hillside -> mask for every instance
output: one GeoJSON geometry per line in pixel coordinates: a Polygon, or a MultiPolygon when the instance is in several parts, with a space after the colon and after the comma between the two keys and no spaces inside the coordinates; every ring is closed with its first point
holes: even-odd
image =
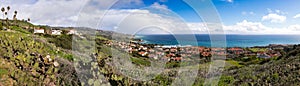
{"type": "MultiPolygon", "coordinates": [[[[27,22],[20,21],[14,23],[10,20],[9,30],[0,30],[0,86],[23,85],[35,86],[36,85],[105,85],[109,84],[114,86],[119,85],[124,86],[129,86],[152,85],[150,86],[170,85],[175,79],[178,74],[178,68],[180,67],[180,63],[176,62],[172,62],[168,63],[166,69],[160,74],[148,81],[138,81],[120,73],[113,64],[112,52],[123,53],[117,49],[104,45],[108,41],[112,41],[118,39],[128,38],[128,35],[105,31],[97,30],[96,36],[91,37],[87,36],[68,35],[64,34],[60,35],[34,34],[32,33],[32,29],[27,29],[23,27],[35,27],[54,28],[49,26],[39,26],[31,24],[27,22]],[[81,53],[89,49],[96,49],[87,54],[81,53]],[[79,59],[86,59],[83,57],[88,57],[92,61],[78,60],[79,59]],[[95,46],[87,46],[92,44],[88,41],[95,41],[95,46]],[[71,49],[78,50],[75,54],[71,49]],[[81,73],[87,76],[80,76],[81,73]],[[112,39],[112,35],[117,38],[112,39]],[[74,37],[79,40],[74,41],[74,37]],[[83,68],[80,70],[74,68],[83,68]]],[[[263,59],[263,60],[255,58],[249,62],[245,62],[237,60],[226,60],[225,70],[218,84],[222,86],[225,85],[299,85],[300,79],[300,46],[295,45],[293,49],[284,51],[285,55],[275,59],[263,59]]],[[[203,85],[210,63],[199,64],[189,67],[194,68],[200,68],[198,76],[193,84],[196,86],[203,85]]],[[[130,59],[136,68],[143,68],[152,64],[146,59],[138,57],[130,57],[130,59]]],[[[54,27],[60,29],[68,29],[64,27],[54,27]]],[[[143,73],[141,72],[132,72],[135,73],[143,73]]]]}
{"type": "MultiPolygon", "coordinates": [[[[40,42],[40,37],[34,36],[30,34],[26,34],[18,32],[13,32],[1,31],[0,34],[0,46],[1,44],[0,52],[1,50],[0,57],[1,63],[0,68],[1,72],[0,75],[1,79],[1,83],[0,84],[5,85],[14,85],[18,84],[29,85],[56,84],[61,83],[67,84],[71,83],[76,82],[76,80],[69,82],[65,82],[64,78],[61,74],[67,73],[67,69],[61,68],[63,67],[59,65],[68,65],[72,64],[67,60],[63,58],[70,56],[68,55],[71,55],[61,51],[57,47],[50,44],[40,42]]],[[[68,79],[72,79],[72,77],[68,77],[68,79]]]]}
{"type": "Polygon", "coordinates": [[[227,71],[224,75],[230,76],[234,78],[230,84],[237,85],[270,85],[283,86],[281,85],[288,86],[299,86],[300,84],[300,58],[299,54],[300,46],[294,46],[296,47],[292,50],[287,51],[288,53],[284,56],[281,58],[277,60],[272,60],[262,64],[255,64],[236,69],[227,70],[227,71]]]}

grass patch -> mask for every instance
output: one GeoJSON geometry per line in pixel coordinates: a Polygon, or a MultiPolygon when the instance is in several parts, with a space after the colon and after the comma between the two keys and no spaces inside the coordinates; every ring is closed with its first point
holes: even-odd
{"type": "Polygon", "coordinates": [[[105,40],[110,40],[106,38],[101,36],[96,36],[96,39],[105,40]]]}
{"type": "Polygon", "coordinates": [[[133,62],[132,63],[139,65],[147,66],[151,66],[151,62],[145,59],[141,58],[130,57],[132,58],[129,59],[133,62]]]}
{"type": "Polygon", "coordinates": [[[52,36],[52,37],[49,41],[49,42],[54,44],[59,47],[66,49],[70,49],[68,50],[72,49],[72,36],[68,35],[62,35],[60,36],[52,36]]]}
{"type": "Polygon", "coordinates": [[[29,34],[31,33],[25,30],[20,27],[14,26],[13,26],[9,28],[11,28],[11,29],[22,33],[29,34]]]}
{"type": "Polygon", "coordinates": [[[228,60],[227,59],[225,68],[236,67],[241,67],[244,66],[240,64],[240,62],[232,60],[228,60]]]}
{"type": "Polygon", "coordinates": [[[267,48],[250,48],[249,50],[253,52],[264,52],[268,50],[267,48]]]}
{"type": "Polygon", "coordinates": [[[233,83],[235,79],[233,78],[235,77],[229,76],[221,76],[219,82],[218,81],[218,86],[231,86],[233,83]]]}
{"type": "Polygon", "coordinates": [[[4,69],[1,69],[0,67],[0,77],[4,76],[2,75],[7,75],[8,74],[8,70],[4,69]]]}

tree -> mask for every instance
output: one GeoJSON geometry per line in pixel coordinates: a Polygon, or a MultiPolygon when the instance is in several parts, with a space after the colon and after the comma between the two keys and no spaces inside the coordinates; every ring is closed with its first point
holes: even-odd
{"type": "Polygon", "coordinates": [[[3,14],[7,16],[8,13],[7,12],[3,12],[5,13],[3,14]]]}
{"type": "Polygon", "coordinates": [[[6,18],[7,29],[9,29],[9,24],[8,19],[9,21],[7,14],[8,16],[9,9],[10,11],[10,6],[7,6],[7,11],[5,12],[6,18]]]}
{"type": "Polygon", "coordinates": [[[3,23],[1,23],[0,26],[0,30],[3,30],[3,23]]]}
{"type": "Polygon", "coordinates": [[[3,13],[6,15],[6,19],[5,19],[7,27],[8,27],[8,17],[7,16],[8,12],[3,13]]]}
{"type": "Polygon", "coordinates": [[[7,11],[11,10],[10,9],[10,6],[7,6],[7,11]]]}
{"type": "Polygon", "coordinates": [[[17,18],[17,11],[14,11],[14,14],[13,19],[16,20],[17,20],[16,16],[17,18]]]}
{"type": "Polygon", "coordinates": [[[9,12],[10,8],[10,6],[7,6],[7,10],[6,15],[8,19],[7,13],[9,12]]]}
{"type": "Polygon", "coordinates": [[[6,8],[2,7],[1,10],[3,14],[3,18],[4,20],[4,15],[5,9],[6,8]]]}
{"type": "Polygon", "coordinates": [[[30,19],[30,18],[28,18],[27,20],[29,23],[30,19]]]}
{"type": "Polygon", "coordinates": [[[16,20],[16,15],[13,15],[13,20],[16,20]]]}

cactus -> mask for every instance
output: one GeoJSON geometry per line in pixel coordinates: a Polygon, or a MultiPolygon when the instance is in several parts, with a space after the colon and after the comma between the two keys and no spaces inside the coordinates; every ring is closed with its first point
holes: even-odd
{"type": "Polygon", "coordinates": [[[93,79],[89,79],[88,81],[88,85],[90,85],[90,86],[94,84],[94,80],[93,79]]]}

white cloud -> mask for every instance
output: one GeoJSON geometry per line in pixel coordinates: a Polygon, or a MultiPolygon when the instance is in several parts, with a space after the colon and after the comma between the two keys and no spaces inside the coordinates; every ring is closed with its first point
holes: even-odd
{"type": "Polygon", "coordinates": [[[18,12],[17,18],[20,19],[24,19],[31,18],[31,22],[35,23],[36,24],[58,25],[60,25],[71,26],[74,22],[75,16],[77,15],[81,8],[86,2],[81,0],[54,0],[56,1],[50,0],[39,0],[35,2],[29,3],[18,3],[18,1],[23,1],[21,0],[13,0],[11,1],[1,2],[1,6],[8,6],[8,4],[11,8],[11,12],[9,14],[10,18],[13,18],[11,17],[12,15],[14,10],[17,10],[18,12]]]}
{"type": "Polygon", "coordinates": [[[294,18],[299,18],[300,16],[300,14],[298,14],[293,17],[294,18]]]}
{"type": "MultiPolygon", "coordinates": [[[[105,10],[109,5],[113,3],[113,1],[107,0],[92,0],[92,3],[85,2],[81,0],[43,0],[38,1],[29,3],[15,3],[7,1],[4,3],[0,3],[1,6],[5,6],[10,5],[12,9],[10,10],[18,10],[18,18],[22,18],[24,19],[31,18],[32,22],[38,24],[45,24],[55,26],[75,26],[76,21],[78,26],[82,26],[108,30],[117,29],[121,32],[129,33],[137,30],[143,28],[142,26],[146,26],[149,25],[153,27],[160,28],[164,30],[173,32],[174,33],[179,33],[184,34],[191,33],[206,34],[216,32],[223,32],[219,30],[210,30],[205,26],[210,23],[200,23],[202,22],[195,23],[191,23],[182,21],[179,17],[173,16],[169,17],[158,13],[167,13],[170,11],[166,5],[155,3],[150,6],[150,8],[158,9],[163,12],[153,12],[147,9],[115,9],[105,10]],[[100,26],[102,27],[97,26],[102,19],[100,26]]],[[[268,27],[264,25],[260,22],[250,22],[245,20],[232,25],[223,25],[223,30],[228,34],[279,34],[300,33],[300,25],[292,25],[287,27],[277,28],[272,27],[268,27]]],[[[270,21],[276,23],[282,22],[286,21],[286,17],[275,13],[270,13],[262,18],[263,21],[270,21]]],[[[141,5],[144,3],[139,0],[133,0],[131,1],[123,1],[124,5],[128,5],[129,2],[133,2],[137,5],[141,5]]],[[[159,33],[163,34],[162,30],[146,30],[147,33],[159,33]]],[[[248,15],[256,14],[253,12],[244,12],[248,15]]]]}
{"type": "Polygon", "coordinates": [[[107,11],[105,16],[103,18],[100,29],[111,30],[115,26],[114,31],[132,34],[138,31],[144,31],[143,33],[161,34],[162,32],[158,30],[145,30],[143,29],[152,28],[158,28],[164,30],[168,32],[180,34],[191,34],[194,32],[188,28],[188,24],[181,20],[179,16],[176,16],[176,14],[172,13],[172,11],[168,9],[168,7],[164,5],[157,3],[155,3],[148,7],[150,8],[138,9],[112,9],[107,11]]]}
{"type": "Polygon", "coordinates": [[[247,12],[243,11],[242,14],[243,15],[247,15],[247,12]]]}
{"type": "MultiPolygon", "coordinates": [[[[141,0],[118,0],[118,1],[114,6],[118,8],[132,8],[144,6],[144,2],[141,0]]],[[[97,0],[101,2],[99,3],[101,3],[105,0],[97,0]]]]}
{"type": "Polygon", "coordinates": [[[267,29],[270,29],[262,24],[263,23],[257,22],[250,22],[246,20],[241,21],[243,22],[239,22],[234,25],[230,26],[226,26],[224,25],[223,27],[226,32],[226,33],[233,34],[255,34],[260,33],[267,29]]]}
{"type": "Polygon", "coordinates": [[[232,3],[235,1],[233,0],[219,0],[222,1],[232,3]]]}
{"type": "MultiPolygon", "coordinates": [[[[189,32],[187,31],[182,31],[183,29],[187,29],[185,24],[181,21],[179,19],[175,19],[171,17],[166,17],[157,13],[153,13],[146,9],[105,9],[113,4],[117,0],[91,0],[90,2],[86,2],[81,0],[61,0],[57,1],[49,0],[40,0],[33,3],[15,3],[16,0],[11,1],[2,1],[0,4],[2,6],[7,6],[7,5],[11,6],[12,10],[18,10],[18,19],[24,19],[31,18],[31,22],[36,24],[40,24],[54,26],[78,26],[89,27],[97,29],[101,29],[110,30],[117,28],[117,25],[126,19],[131,20],[128,22],[134,24],[133,26],[127,25],[128,28],[121,27],[128,32],[132,32],[133,30],[128,29],[130,27],[132,27],[135,25],[140,25],[147,23],[160,26],[165,29],[168,29],[172,31],[180,33],[183,32],[189,32]],[[100,26],[96,25],[100,23],[100,26]]],[[[117,3],[119,7],[123,7],[130,4],[137,5],[141,5],[144,3],[140,0],[122,0],[117,3]]],[[[159,3],[154,3],[149,7],[155,9],[159,9],[159,11],[170,11],[167,6],[159,3]]],[[[160,12],[163,13],[165,12],[160,12]]]]}
{"type": "Polygon", "coordinates": [[[243,22],[239,22],[234,25],[224,25],[223,27],[224,31],[228,34],[299,34],[300,32],[300,25],[292,25],[285,27],[278,28],[274,27],[270,27],[266,26],[260,22],[250,22],[246,20],[241,21],[243,22]]]}
{"type": "Polygon", "coordinates": [[[297,25],[290,25],[288,28],[289,30],[300,31],[300,25],[296,24],[297,25]]]}
{"type": "Polygon", "coordinates": [[[158,0],[161,2],[168,2],[168,0],[158,0]]]}
{"type": "Polygon", "coordinates": [[[243,10],[242,15],[255,15],[255,13],[251,11],[249,12],[244,11],[243,10]]]}
{"type": "Polygon", "coordinates": [[[168,7],[166,5],[160,4],[157,2],[156,2],[149,7],[152,7],[157,9],[161,9],[168,10],[168,7]]]}
{"type": "MultiPolygon", "coordinates": [[[[300,32],[300,25],[292,25],[285,27],[278,28],[276,27],[270,27],[265,25],[260,22],[252,22],[245,20],[242,21],[237,23],[233,25],[222,25],[223,28],[222,28],[226,35],[227,34],[240,34],[244,35],[253,34],[299,34],[300,32]]],[[[224,32],[216,30],[207,28],[206,23],[187,23],[188,27],[189,25],[190,30],[194,31],[194,33],[202,34],[206,34],[213,33],[221,34],[224,32]]]]}
{"type": "Polygon", "coordinates": [[[108,8],[115,3],[115,4],[113,8],[129,8],[132,6],[143,6],[144,4],[142,0],[119,0],[119,2],[115,2],[118,0],[88,0],[90,1],[82,0],[31,0],[27,1],[21,0],[14,0],[8,1],[4,0],[6,1],[0,1],[0,5],[3,6],[10,6],[11,8],[11,13],[8,15],[11,19],[13,14],[14,9],[18,11],[18,15],[17,18],[22,19],[24,19],[31,18],[31,22],[35,24],[39,24],[55,26],[75,26],[75,23],[79,21],[76,20],[79,19],[80,21],[89,20],[90,20],[90,22],[97,23],[101,18],[103,14],[104,16],[105,9],[109,9],[108,8]],[[79,18],[77,18],[79,14],[83,14],[79,18]],[[83,15],[86,19],[81,19],[83,15]],[[89,15],[94,15],[92,16],[87,16],[89,15]],[[23,2],[27,2],[28,3],[23,3],[23,2]]]}
{"type": "Polygon", "coordinates": [[[227,2],[231,2],[230,3],[234,2],[234,0],[227,0],[227,2]]]}
{"type": "Polygon", "coordinates": [[[250,15],[255,15],[255,13],[253,12],[249,12],[250,15]]]}
{"type": "Polygon", "coordinates": [[[268,13],[272,13],[276,14],[285,15],[289,13],[287,12],[286,12],[276,9],[277,10],[273,10],[269,8],[267,8],[268,12],[268,13]]]}
{"type": "Polygon", "coordinates": [[[273,13],[273,9],[272,11],[269,7],[268,9],[267,7],[268,13],[273,13]]]}
{"type": "Polygon", "coordinates": [[[286,16],[279,15],[274,13],[269,13],[269,14],[262,17],[262,21],[269,21],[273,23],[282,23],[286,21],[286,16]]]}

